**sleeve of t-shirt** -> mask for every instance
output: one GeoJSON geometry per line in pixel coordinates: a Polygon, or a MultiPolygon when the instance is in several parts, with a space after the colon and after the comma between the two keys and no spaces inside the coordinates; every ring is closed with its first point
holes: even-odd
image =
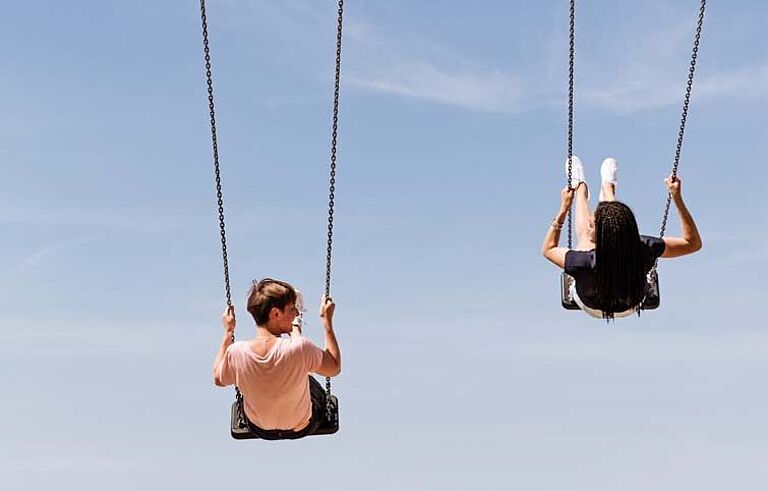
{"type": "Polygon", "coordinates": [[[227,385],[231,385],[235,383],[235,370],[234,368],[235,360],[238,355],[236,344],[233,344],[228,347],[222,360],[218,367],[217,372],[218,377],[222,384],[227,385]]]}
{"type": "Polygon", "coordinates": [[[316,372],[321,367],[324,351],[307,338],[302,337],[301,352],[308,372],[316,372]]]}
{"type": "Polygon", "coordinates": [[[591,267],[591,256],[589,252],[572,250],[567,250],[565,257],[564,271],[571,276],[575,277],[582,271],[591,267]]]}
{"type": "Polygon", "coordinates": [[[651,251],[652,257],[655,259],[659,257],[664,253],[666,245],[662,238],[650,236],[641,235],[641,240],[651,251]]]}

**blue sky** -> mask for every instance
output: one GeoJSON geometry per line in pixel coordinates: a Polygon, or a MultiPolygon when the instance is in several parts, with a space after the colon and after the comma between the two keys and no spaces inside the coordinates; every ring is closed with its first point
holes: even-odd
{"type": "MultiPolygon", "coordinates": [[[[710,2],[680,170],[684,193],[706,244],[698,255],[661,264],[662,309],[608,325],[559,308],[557,270],[540,258],[539,247],[564,185],[567,46],[567,1],[420,2],[348,0],[346,7],[333,291],[345,369],[334,385],[341,400],[342,431],[335,437],[274,444],[230,441],[227,427],[232,391],[214,388],[209,368],[222,333],[219,320],[224,300],[197,2],[172,1],[45,1],[8,3],[0,20],[2,54],[0,146],[0,391],[0,485],[5,489],[153,489],[182,485],[189,490],[249,484],[343,490],[377,489],[678,490],[765,489],[768,399],[762,390],[768,371],[768,337],[762,319],[768,263],[765,209],[768,145],[768,49],[763,34],[768,5],[755,1],[710,2]]],[[[307,335],[322,341],[316,308],[323,284],[335,2],[323,0],[224,0],[208,2],[231,269],[241,339],[254,331],[241,305],[251,278],[286,278],[304,291],[311,305],[307,335]]],[[[600,160],[613,155],[621,165],[618,197],[633,206],[644,233],[657,233],[674,149],[698,1],[638,2],[578,2],[575,152],[584,160],[589,181],[596,184],[600,160]]],[[[668,233],[680,231],[675,214],[668,233]]]]}

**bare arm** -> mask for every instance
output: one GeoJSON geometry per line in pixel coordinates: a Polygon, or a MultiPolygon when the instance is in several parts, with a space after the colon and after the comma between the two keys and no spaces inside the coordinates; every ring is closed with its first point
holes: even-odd
{"type": "Polygon", "coordinates": [[[226,385],[221,381],[219,369],[222,363],[227,350],[234,340],[234,332],[236,323],[234,313],[232,307],[228,307],[222,316],[222,321],[225,332],[213,364],[213,373],[215,385],[222,387],[226,385]]]}
{"type": "Polygon", "coordinates": [[[665,250],[661,257],[666,258],[671,258],[678,257],[694,253],[698,251],[702,248],[702,241],[694,220],[687,208],[682,197],[681,190],[681,183],[679,179],[673,179],[670,177],[665,181],[680,218],[682,233],[682,237],[664,237],[665,246],[665,250]]]}
{"type": "Polygon", "coordinates": [[[335,309],[335,305],[332,300],[324,295],[321,301],[320,314],[325,332],[325,337],[324,341],[325,345],[321,366],[317,371],[318,374],[327,377],[333,377],[339,374],[341,370],[341,355],[338,343],[333,328],[333,316],[335,309]]]}
{"type": "Polygon", "coordinates": [[[561,207],[548,229],[543,242],[541,251],[543,256],[550,261],[561,268],[564,268],[565,260],[565,256],[569,248],[565,247],[559,247],[560,231],[569,211],[574,195],[574,189],[566,188],[561,191],[561,207]]]}

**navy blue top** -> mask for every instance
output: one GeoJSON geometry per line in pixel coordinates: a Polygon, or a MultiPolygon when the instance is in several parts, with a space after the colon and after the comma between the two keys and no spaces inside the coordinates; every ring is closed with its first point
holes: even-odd
{"type": "MultiPolygon", "coordinates": [[[[582,251],[570,250],[566,252],[565,261],[565,272],[574,278],[576,291],[579,297],[586,306],[596,309],[600,309],[595,300],[596,295],[595,276],[595,251],[593,249],[589,251],[582,251]]],[[[647,263],[646,272],[650,270],[657,258],[663,254],[665,249],[665,244],[663,239],[656,237],[641,235],[640,238],[647,251],[647,263]]],[[[627,305],[627,310],[631,307],[627,305]]]]}

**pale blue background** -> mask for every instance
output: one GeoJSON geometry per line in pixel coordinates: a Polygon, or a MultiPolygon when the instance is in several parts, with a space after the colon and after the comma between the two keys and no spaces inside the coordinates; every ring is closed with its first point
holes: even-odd
{"type": "MultiPolygon", "coordinates": [[[[227,435],[231,391],[213,387],[210,366],[222,333],[219,318],[224,303],[198,10],[194,0],[3,2],[0,20],[0,166],[0,488],[29,490],[242,489],[425,490],[765,490],[768,453],[768,340],[763,313],[768,265],[765,209],[768,145],[768,44],[764,41],[768,4],[754,0],[710,2],[681,166],[684,194],[705,238],[701,254],[661,265],[662,309],[609,325],[559,308],[557,269],[540,258],[539,247],[564,186],[567,1],[347,1],[333,288],[345,369],[334,386],[341,399],[342,430],[337,436],[279,443],[235,442],[227,435]]],[[[249,280],[264,276],[285,278],[304,290],[311,302],[308,336],[322,341],[316,309],[323,282],[335,3],[328,0],[218,0],[209,5],[232,277],[241,338],[254,331],[242,308],[249,280]]],[[[614,155],[621,164],[619,196],[634,207],[644,233],[657,233],[665,194],[662,181],[671,165],[698,1],[619,2],[596,0],[578,2],[576,151],[595,185],[601,158],[614,155]]],[[[680,232],[675,214],[669,232],[680,232]]]]}

